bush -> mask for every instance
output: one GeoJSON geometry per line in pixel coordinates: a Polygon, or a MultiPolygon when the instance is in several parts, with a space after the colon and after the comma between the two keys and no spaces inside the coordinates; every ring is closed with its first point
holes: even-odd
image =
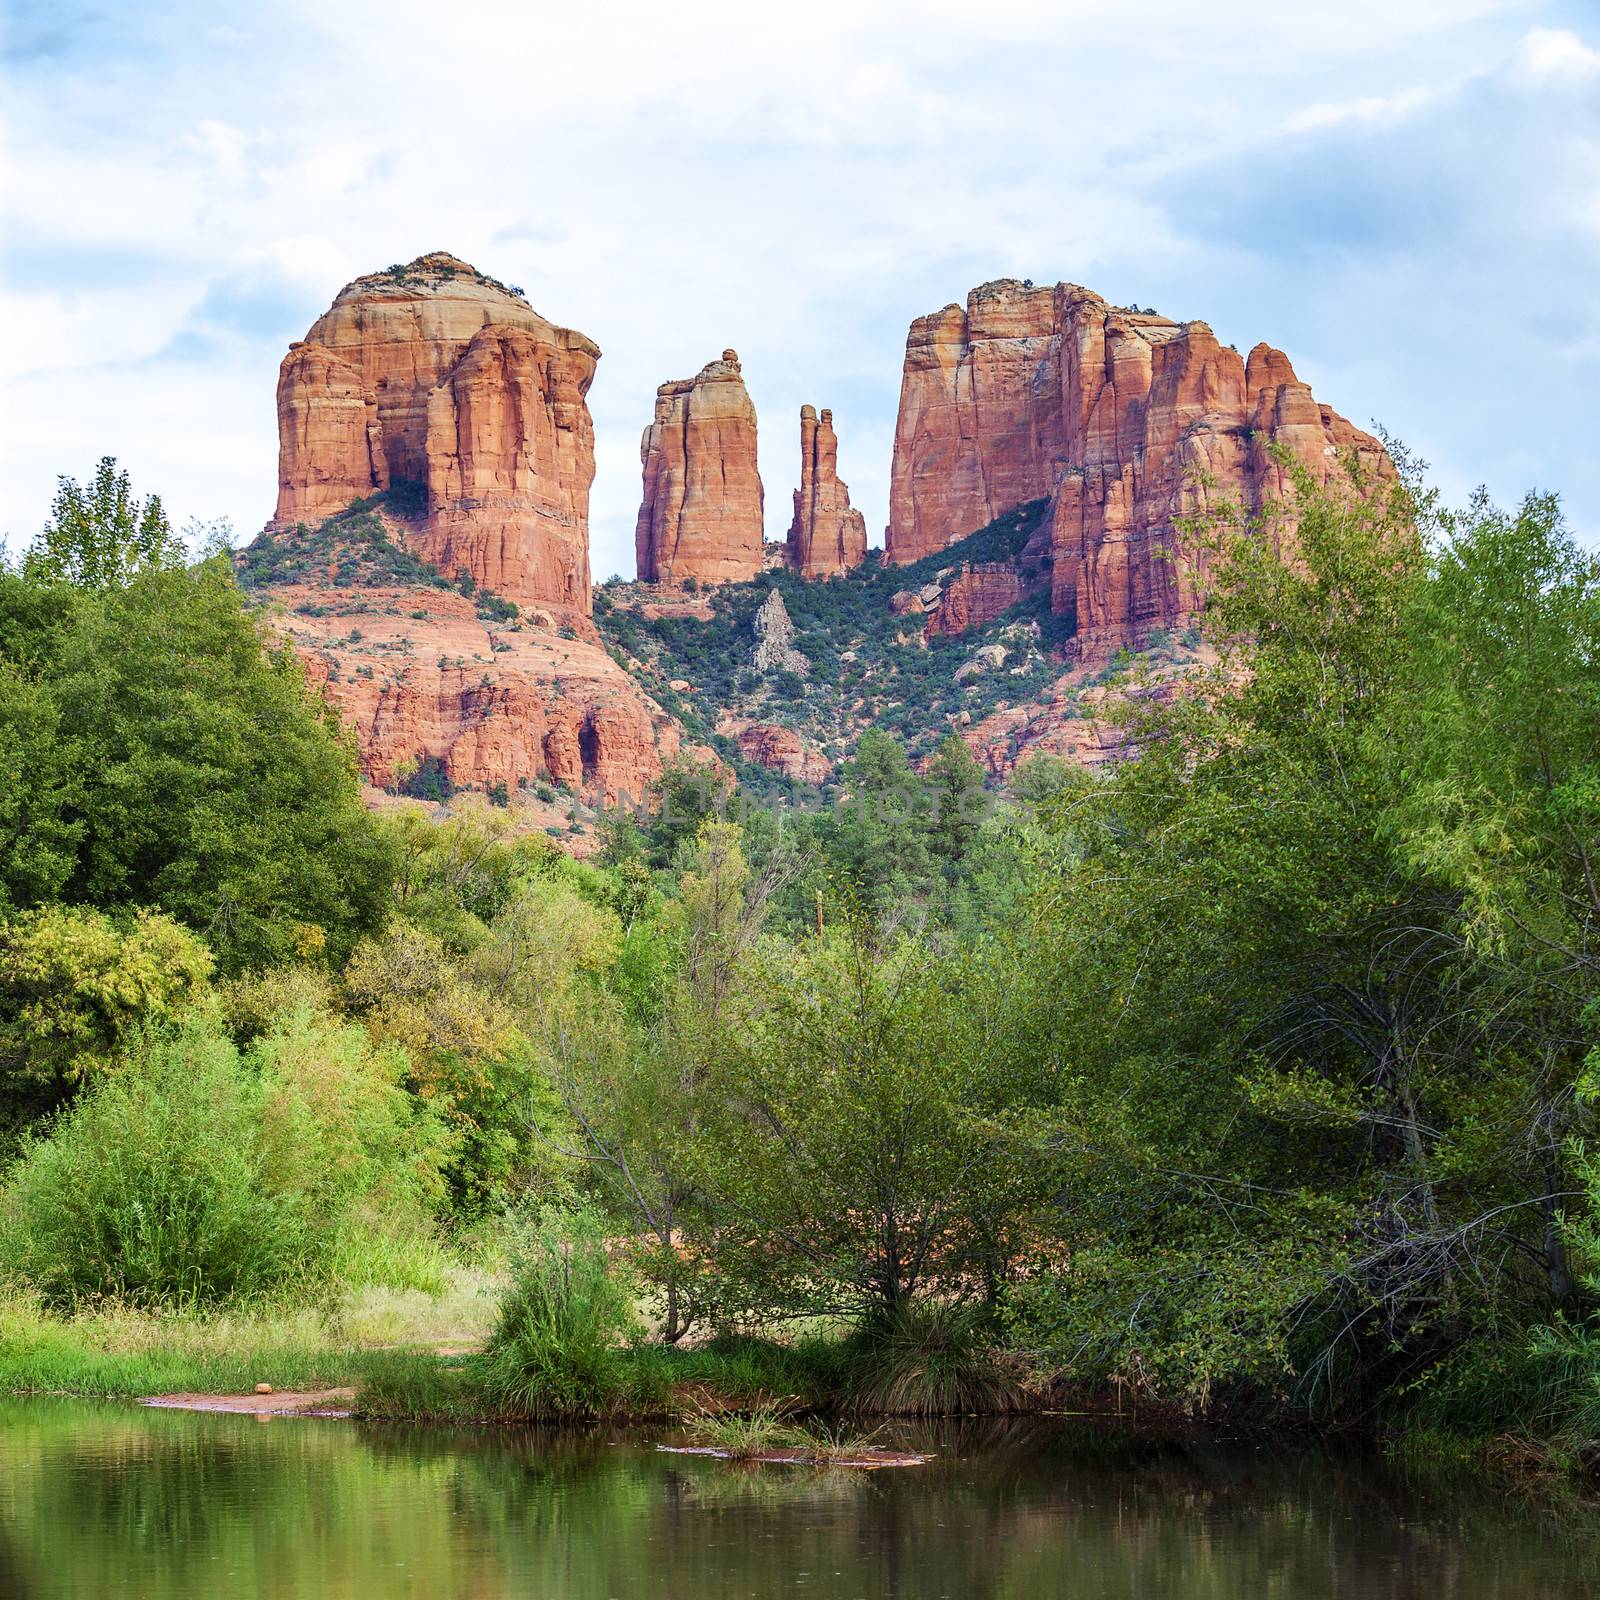
{"type": "Polygon", "coordinates": [[[196,1021],[175,1034],[147,1037],[118,1070],[98,1081],[47,1137],[27,1145],[5,1195],[0,1257],[52,1304],[112,1295],[141,1305],[212,1302],[303,1278],[324,1278],[358,1260],[377,1263],[364,1277],[386,1279],[383,1261],[413,1261],[427,1237],[429,1213],[441,1200],[448,1142],[438,1116],[399,1087],[409,1063],[399,1050],[375,1048],[362,1028],[315,1020],[304,1008],[241,1058],[214,1021],[196,1021]]]}
{"type": "Polygon", "coordinates": [[[207,995],[214,962],[204,943],[169,917],[142,910],[117,921],[88,908],[49,905],[26,913],[0,928],[0,1083],[5,1109],[0,1115],[0,1128],[50,1112],[88,1080],[107,1069],[145,1022],[178,1018],[207,995]]]}
{"type": "Polygon", "coordinates": [[[242,1073],[234,1047],[207,1026],[192,1026],[173,1037],[150,1043],[121,1070],[95,1084],[51,1136],[28,1146],[6,1193],[3,1255],[6,1262],[52,1304],[111,1294],[145,1304],[212,1300],[269,1285],[296,1271],[304,1241],[292,1203],[265,1187],[258,1139],[261,1090],[242,1073]]]}
{"type": "Polygon", "coordinates": [[[512,1283],[480,1366],[481,1390],[502,1414],[528,1420],[550,1420],[602,1415],[616,1408],[628,1385],[625,1341],[640,1332],[632,1285],[607,1256],[602,1222],[590,1211],[565,1212],[548,1206],[522,1227],[511,1248],[512,1283]]]}
{"type": "Polygon", "coordinates": [[[987,1338],[981,1309],[919,1299],[867,1323],[855,1338],[856,1350],[851,1388],[855,1402],[863,1410],[887,1415],[928,1417],[961,1414],[993,1414],[1021,1410],[1027,1397],[1017,1375],[1002,1365],[987,1338]]]}

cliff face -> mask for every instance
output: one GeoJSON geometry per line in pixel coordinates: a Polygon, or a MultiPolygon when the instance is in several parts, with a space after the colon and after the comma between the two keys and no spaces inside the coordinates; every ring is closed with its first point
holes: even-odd
{"type": "Polygon", "coordinates": [[[451,255],[436,253],[348,284],[281,364],[278,390],[280,461],[275,530],[318,522],[377,490],[406,488],[415,517],[409,543],[451,576],[466,576],[520,604],[549,604],[588,613],[588,496],[594,473],[593,428],[585,400],[600,350],[583,335],[551,324],[513,293],[451,255]]]}
{"type": "Polygon", "coordinates": [[[851,507],[848,486],[839,479],[837,468],[837,439],[830,410],[801,407],[801,483],[794,495],[794,514],[788,536],[788,561],[795,570],[807,578],[835,576],[857,566],[865,557],[867,545],[865,521],[861,513],[851,507]]]}
{"type": "Polygon", "coordinates": [[[1008,562],[966,564],[943,586],[925,625],[927,637],[961,634],[971,628],[985,626],[1021,600],[1026,592],[1023,576],[1016,565],[1008,562]]]}
{"type": "Polygon", "coordinates": [[[1209,327],[1118,308],[1074,284],[1039,289],[1004,279],[972,291],[964,311],[955,305],[913,323],[908,340],[892,475],[888,555],[895,562],[918,560],[1026,500],[1052,496],[1052,609],[1077,618],[1077,650],[1089,660],[1194,617],[1206,577],[1199,557],[1175,531],[1176,520],[1225,499],[1251,510],[1288,495],[1288,479],[1270,453],[1280,443],[1322,479],[1352,450],[1380,477],[1391,470],[1380,443],[1317,402],[1281,353],[1260,344],[1247,360],[1218,342],[1209,327]]]}
{"type": "Polygon", "coordinates": [[[678,727],[606,653],[588,627],[568,638],[536,617],[509,624],[484,620],[465,596],[436,588],[362,589],[359,595],[303,584],[274,589],[274,624],[292,641],[312,680],[320,683],[356,735],[364,776],[375,786],[388,787],[421,762],[434,762],[456,787],[517,792],[519,785],[548,778],[586,795],[642,797],[680,747],[678,727]]]}
{"type": "Polygon", "coordinates": [[[657,391],[654,419],[642,438],[643,496],[636,527],[637,568],[640,581],[681,585],[691,577],[702,584],[749,580],[763,569],[763,491],[757,467],[755,410],[744,385],[737,353],[726,349],[721,359],[707,364],[694,379],[664,383],[657,391]]]}

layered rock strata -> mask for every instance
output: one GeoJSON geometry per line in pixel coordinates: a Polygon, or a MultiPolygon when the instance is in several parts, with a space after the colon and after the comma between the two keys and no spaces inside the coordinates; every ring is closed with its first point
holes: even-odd
{"type": "MultiPolygon", "coordinates": [[[[964,308],[953,305],[913,323],[908,338],[892,473],[887,558],[904,563],[929,555],[1026,501],[1051,496],[1052,609],[1076,617],[1078,653],[1093,660],[1195,616],[1205,586],[1203,562],[1178,522],[1226,502],[1254,514],[1266,503],[1291,499],[1292,482],[1273,452],[1279,445],[1324,482],[1352,454],[1378,479],[1393,471],[1379,442],[1315,400],[1282,353],[1259,344],[1246,360],[1202,322],[1180,323],[1146,312],[1112,306],[1090,291],[1068,283],[1044,288],[1004,279],[972,290],[964,308]]],[[[1278,530],[1292,533],[1292,516],[1278,530]]]]}
{"type": "Polygon", "coordinates": [[[838,444],[830,410],[803,405],[800,414],[801,452],[800,487],[794,492],[794,513],[788,536],[788,560],[793,569],[809,579],[837,576],[860,564],[866,555],[867,541],[864,516],[850,505],[848,486],[838,477],[837,459],[838,444]]]}
{"type": "Polygon", "coordinates": [[[586,336],[548,322],[518,294],[447,253],[435,253],[348,284],[281,364],[278,388],[280,451],[275,531],[317,522],[380,490],[408,513],[412,547],[453,577],[465,576],[519,604],[550,604],[586,614],[589,608],[588,499],[594,472],[593,425],[585,400],[600,352],[586,336]]]}
{"type": "Polygon", "coordinates": [[[959,634],[970,628],[983,626],[997,619],[1025,596],[1024,578],[1017,565],[1009,562],[964,564],[944,585],[924,627],[929,637],[959,634]]]}
{"type": "Polygon", "coordinates": [[[654,417],[641,442],[643,493],[636,526],[637,570],[642,582],[682,585],[692,579],[701,585],[749,580],[763,568],[763,490],[757,467],[757,423],[736,352],[729,349],[692,379],[664,383],[657,391],[654,417]]]}
{"type": "Polygon", "coordinates": [[[505,624],[484,620],[469,599],[452,591],[427,588],[346,591],[296,585],[273,590],[274,625],[292,641],[312,680],[325,685],[329,698],[355,732],[364,776],[378,788],[392,788],[423,762],[433,762],[454,787],[516,794],[519,787],[547,779],[590,797],[641,799],[681,747],[678,726],[606,652],[587,625],[559,630],[536,617],[505,624]]]}

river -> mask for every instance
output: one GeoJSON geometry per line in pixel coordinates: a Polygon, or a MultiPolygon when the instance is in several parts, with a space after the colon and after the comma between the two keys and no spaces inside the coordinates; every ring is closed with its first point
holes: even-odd
{"type": "Polygon", "coordinates": [[[1600,1511],[1472,1481],[1419,1486],[1369,1454],[1194,1438],[1164,1441],[1043,1422],[939,1434],[930,1464],[868,1473],[734,1465],[658,1452],[650,1439],[624,1433],[436,1432],[337,1421],[188,1413],[67,1400],[0,1400],[0,1595],[7,1600],[126,1597],[148,1600],[368,1600],[611,1600],[786,1596],[1115,1600],[1523,1600],[1594,1596],[1600,1579],[1600,1511]]]}

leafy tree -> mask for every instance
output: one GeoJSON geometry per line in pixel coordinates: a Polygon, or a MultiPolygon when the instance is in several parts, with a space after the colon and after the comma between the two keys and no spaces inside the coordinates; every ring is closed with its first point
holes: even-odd
{"type": "Polygon", "coordinates": [[[145,1026],[180,1018],[207,996],[214,961],[202,942],[164,914],[139,911],[119,922],[85,908],[50,906],[25,913],[0,928],[0,1084],[4,1085],[5,1121],[16,1127],[46,1114],[89,1081],[111,1069],[145,1026]]]}
{"type": "Polygon", "coordinates": [[[729,1299],[768,1316],[836,1313],[891,1320],[916,1296],[962,1297],[996,1275],[996,1243],[1038,1197],[1044,1162],[1024,1160],[997,1112],[994,1056],[967,1027],[961,962],[940,958],[921,939],[903,937],[887,947],[859,918],[853,926],[801,945],[769,950],[729,1055],[717,1072],[706,1113],[716,1119],[698,1148],[718,1227],[706,1246],[729,1299]]]}
{"type": "Polygon", "coordinates": [[[133,494],[127,470],[118,471],[114,457],[103,457],[87,485],[61,476],[49,521],[25,557],[25,571],[34,581],[67,583],[97,593],[124,586],[141,571],[167,569],[182,563],[183,550],[156,495],[142,502],[133,494]]]}
{"type": "Polygon", "coordinates": [[[0,718],[21,732],[28,761],[0,759],[0,822],[18,847],[0,862],[0,887],[14,906],[55,899],[107,909],[127,905],[161,908],[204,936],[225,971],[326,951],[336,958],[383,918],[389,901],[390,855],[359,800],[352,746],[288,649],[271,641],[259,619],[247,611],[225,562],[215,558],[194,569],[142,564],[120,584],[91,593],[17,574],[0,574],[0,718]]]}
{"type": "Polygon", "coordinates": [[[344,988],[350,1004],[376,1039],[402,1047],[409,1065],[408,1087],[424,1104],[434,1107],[451,1134],[452,1157],[445,1173],[455,1211],[463,1218],[476,1219],[510,1202],[522,1188],[553,1182],[534,1130],[548,1126],[558,1109],[539,1065],[537,1052],[505,1000],[486,988],[462,960],[452,955],[441,940],[426,930],[398,919],[381,937],[362,941],[344,971],[344,988]]]}

